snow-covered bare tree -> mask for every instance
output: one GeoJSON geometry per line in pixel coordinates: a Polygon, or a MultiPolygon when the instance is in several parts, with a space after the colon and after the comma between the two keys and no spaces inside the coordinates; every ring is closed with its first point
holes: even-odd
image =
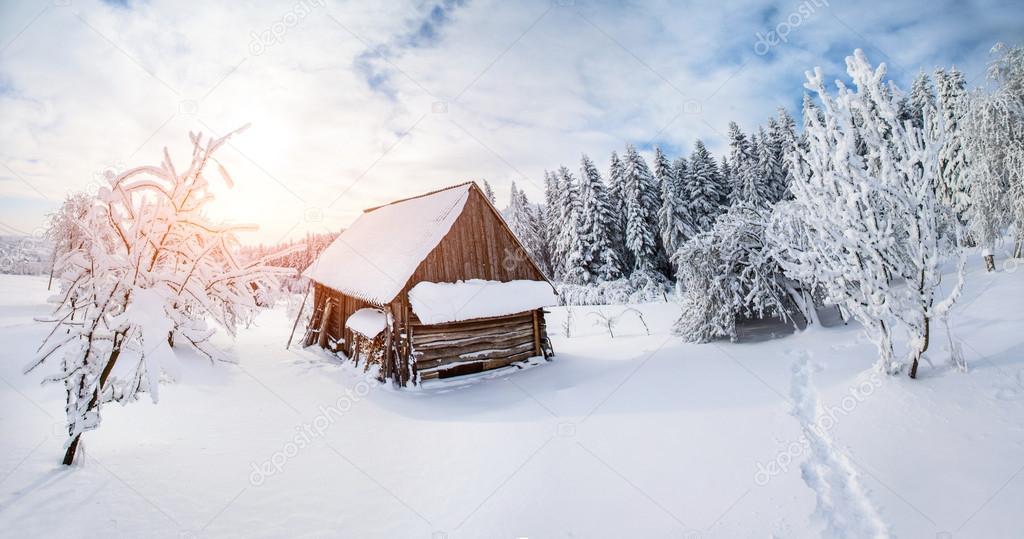
{"type": "Polygon", "coordinates": [[[45,379],[63,383],[66,390],[67,443],[64,465],[74,462],[83,432],[99,427],[101,406],[112,401],[128,403],[146,391],[156,403],[161,376],[173,367],[175,346],[185,346],[213,360],[229,360],[209,342],[215,331],[208,322],[213,321],[234,335],[237,325],[252,315],[278,288],[278,277],[292,274],[294,270],[270,266],[267,258],[241,263],[236,258],[237,241],[235,232],[246,227],[214,223],[203,209],[212,198],[207,175],[213,165],[230,188],[231,177],[213,155],[235,133],[211,140],[191,133],[192,159],[184,169],[175,166],[165,148],[163,162],[156,166],[141,166],[110,177],[77,225],[84,240],[63,253],[55,263],[61,288],[57,308],[47,320],[53,326],[26,372],[48,361],[56,362],[60,371],[45,379]]]}
{"type": "Polygon", "coordinates": [[[898,372],[904,364],[896,359],[891,336],[893,319],[904,325],[910,335],[910,376],[915,377],[919,361],[928,348],[933,318],[945,316],[955,301],[955,294],[937,303],[936,296],[941,279],[940,264],[956,247],[939,233],[947,217],[935,191],[939,172],[940,129],[918,129],[910,121],[900,123],[897,90],[885,81],[885,64],[873,69],[860,49],[845,61],[855,87],[849,88],[839,80],[834,97],[826,90],[821,69],[807,74],[806,88],[817,93],[821,104],[821,117],[812,109],[805,110],[807,144],[790,163],[796,173],[792,188],[794,200],[778,204],[768,232],[772,243],[778,246],[777,258],[788,276],[800,282],[820,286],[827,302],[837,304],[861,323],[879,349],[879,367],[890,373],[898,372]],[[794,242],[793,228],[801,230],[802,239],[794,242]]]}
{"type": "Polygon", "coordinates": [[[1014,257],[1020,257],[1024,230],[1024,177],[1021,165],[1024,161],[1024,47],[1009,48],[998,43],[992,50],[994,57],[989,64],[989,80],[995,86],[988,91],[980,89],[971,94],[967,116],[962,123],[966,137],[970,182],[968,189],[969,206],[967,220],[971,235],[982,247],[988,269],[994,270],[993,247],[1009,225],[1013,225],[1016,235],[1014,257]]]}
{"type": "MultiPolygon", "coordinates": [[[[992,50],[994,57],[988,67],[988,77],[999,86],[999,91],[1007,96],[1007,100],[1016,104],[1013,108],[1017,111],[1018,119],[1024,115],[1024,47],[1020,46],[1009,47],[1002,43],[997,43],[992,50]]],[[[1016,258],[1024,257],[1024,142],[1018,138],[1009,152],[1008,167],[1010,187],[1012,216],[1017,237],[1014,252],[1016,258]]]]}
{"type": "Polygon", "coordinates": [[[1006,94],[998,91],[990,93],[979,90],[971,96],[968,114],[960,122],[967,158],[964,170],[970,177],[964,196],[968,201],[964,214],[971,239],[982,248],[982,254],[989,272],[995,269],[994,250],[1012,220],[1013,203],[1011,191],[1011,171],[1024,134],[1021,123],[1022,118],[1017,106],[1006,94]]]}
{"type": "Polygon", "coordinates": [[[48,224],[46,236],[53,244],[53,249],[50,266],[50,281],[48,290],[52,284],[54,270],[57,260],[70,250],[81,248],[87,239],[81,227],[82,221],[88,213],[94,198],[85,192],[77,192],[68,195],[57,210],[48,216],[48,224]]]}

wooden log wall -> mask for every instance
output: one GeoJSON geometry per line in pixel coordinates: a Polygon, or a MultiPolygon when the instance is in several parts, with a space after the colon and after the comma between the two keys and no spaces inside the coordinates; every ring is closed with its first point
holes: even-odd
{"type": "Polygon", "coordinates": [[[411,345],[416,370],[421,381],[470,374],[503,367],[532,357],[545,355],[542,351],[538,353],[539,343],[548,337],[536,333],[544,328],[535,319],[536,311],[528,311],[507,316],[477,319],[469,321],[444,324],[423,325],[413,315],[410,326],[412,331],[411,345]]]}

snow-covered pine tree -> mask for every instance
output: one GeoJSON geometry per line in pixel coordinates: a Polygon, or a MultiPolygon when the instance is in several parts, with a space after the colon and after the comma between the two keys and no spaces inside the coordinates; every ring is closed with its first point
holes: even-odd
{"type": "Polygon", "coordinates": [[[783,153],[778,124],[774,118],[769,118],[767,131],[764,127],[759,128],[758,138],[759,144],[756,149],[757,162],[762,191],[760,195],[765,202],[769,205],[773,204],[782,198],[787,188],[785,181],[785,173],[782,165],[783,153]]]}
{"type": "Polygon", "coordinates": [[[658,243],[657,224],[658,196],[651,190],[655,183],[654,177],[645,161],[633,145],[627,145],[623,165],[623,195],[625,219],[625,235],[626,247],[633,259],[633,272],[650,272],[656,270],[658,265],[658,243]]]}
{"type": "Polygon", "coordinates": [[[744,185],[756,166],[749,139],[740,129],[735,122],[730,122],[728,127],[729,149],[729,161],[731,174],[729,187],[731,194],[730,202],[745,199],[744,185]]]}
{"type": "Polygon", "coordinates": [[[589,273],[601,281],[615,280],[622,276],[622,266],[618,251],[613,244],[613,237],[618,217],[610,204],[606,186],[596,167],[587,155],[583,154],[581,159],[580,172],[581,224],[580,231],[583,247],[587,252],[586,258],[589,263],[589,273]]]}
{"type": "Polygon", "coordinates": [[[931,319],[945,316],[959,294],[959,286],[942,301],[935,302],[941,277],[940,264],[956,247],[939,234],[945,218],[935,190],[941,142],[934,130],[915,128],[910,122],[898,123],[898,102],[884,81],[885,64],[873,69],[860,49],[845,61],[854,89],[837,80],[837,96],[827,93],[821,68],[807,74],[807,88],[817,93],[822,104],[823,123],[812,109],[805,111],[807,147],[798,149],[799,158],[790,160],[796,177],[792,187],[794,200],[777,204],[769,230],[770,242],[777,247],[776,257],[788,276],[800,282],[818,285],[828,300],[859,320],[880,351],[879,367],[893,374],[903,366],[895,359],[889,323],[897,319],[910,333],[910,376],[916,376],[917,363],[928,349],[931,319]],[[866,159],[852,150],[858,142],[864,146],[866,159]],[[805,237],[793,237],[792,230],[801,230],[805,237]]]}
{"type": "Polygon", "coordinates": [[[970,204],[968,170],[969,164],[966,158],[964,133],[961,119],[968,113],[966,82],[962,74],[954,68],[947,72],[939,68],[935,73],[935,77],[938,94],[936,102],[937,109],[943,120],[940,125],[943,130],[943,145],[940,151],[940,172],[937,180],[940,200],[955,212],[958,219],[963,223],[970,204]]]}
{"type": "MultiPolygon", "coordinates": [[[[661,176],[662,204],[658,214],[659,224],[659,232],[666,252],[674,254],[682,245],[694,233],[687,206],[680,195],[676,174],[661,176]]],[[[683,168],[684,175],[687,169],[683,168]]]]}
{"type": "Polygon", "coordinates": [[[748,139],[735,122],[730,122],[728,135],[730,140],[730,166],[733,184],[731,186],[732,197],[729,203],[748,202],[756,204],[764,204],[768,203],[766,180],[763,175],[759,161],[760,141],[756,135],[748,139]]]}
{"type": "MultiPolygon", "coordinates": [[[[679,168],[671,164],[659,147],[655,153],[655,176],[659,184],[661,192],[661,206],[658,211],[658,229],[662,245],[666,253],[675,253],[685,240],[692,235],[692,228],[689,222],[689,215],[685,204],[681,199],[679,191],[681,183],[678,174],[679,168]]],[[[681,172],[686,173],[685,164],[681,172]]]]}
{"type": "Polygon", "coordinates": [[[721,213],[726,202],[725,187],[719,173],[716,161],[707,149],[702,140],[698,139],[691,155],[689,171],[683,183],[682,196],[688,200],[688,209],[692,224],[696,232],[710,229],[716,217],[721,213]]]}
{"type": "Polygon", "coordinates": [[[912,85],[910,99],[911,115],[911,119],[915,127],[920,129],[924,127],[924,119],[926,114],[933,114],[936,109],[936,98],[931,81],[926,72],[922,68],[912,85]]]}
{"type": "Polygon", "coordinates": [[[536,240],[536,244],[530,252],[535,253],[535,260],[544,274],[550,279],[554,280],[554,273],[552,261],[551,245],[546,236],[548,228],[547,223],[547,214],[543,205],[535,204],[530,204],[531,222],[535,232],[533,236],[536,240]]]}
{"type": "Polygon", "coordinates": [[[613,211],[614,215],[612,237],[613,246],[619,254],[623,276],[633,267],[633,261],[630,252],[626,247],[625,232],[625,200],[624,196],[625,188],[625,168],[617,153],[613,150],[610,157],[608,181],[608,192],[609,204],[613,211]]]}
{"type": "Polygon", "coordinates": [[[727,207],[733,197],[732,186],[734,182],[734,178],[731,167],[729,163],[728,156],[722,156],[719,168],[719,176],[724,187],[723,193],[724,193],[723,201],[720,205],[724,207],[727,207]]]}
{"type": "Polygon", "coordinates": [[[563,265],[564,253],[558,248],[558,241],[561,231],[560,227],[561,213],[561,190],[560,181],[557,174],[545,170],[544,175],[545,189],[544,222],[544,240],[550,254],[550,267],[552,279],[558,279],[563,265]]]}
{"type": "Polygon", "coordinates": [[[136,167],[109,178],[78,224],[85,241],[72,247],[57,260],[56,266],[61,285],[57,309],[47,321],[54,326],[25,372],[31,371],[47,361],[56,362],[61,370],[45,380],[64,383],[66,391],[66,425],[68,434],[63,464],[73,464],[83,432],[99,427],[102,405],[114,401],[124,404],[138,399],[140,393],[146,392],[157,403],[161,376],[172,370],[175,359],[174,347],[183,345],[211,359],[227,360],[209,341],[215,331],[208,323],[211,319],[234,336],[237,325],[247,319],[279,289],[278,277],[293,274],[294,270],[269,266],[268,261],[288,254],[282,253],[245,263],[238,262],[236,231],[251,227],[224,225],[209,220],[204,206],[213,198],[208,189],[207,167],[214,163],[227,185],[233,184],[227,172],[212,156],[237,131],[217,139],[204,139],[201,134],[190,134],[192,153],[188,168],[175,168],[166,149],[161,165],[136,167]]]}
{"type": "Polygon", "coordinates": [[[675,190],[680,200],[685,203],[683,189],[684,179],[688,172],[689,165],[687,156],[683,155],[676,158],[673,164],[674,177],[676,181],[675,190]]]}
{"type": "Polygon", "coordinates": [[[509,203],[504,210],[501,211],[503,217],[511,229],[515,232],[517,227],[513,224],[516,218],[514,214],[516,210],[516,205],[518,197],[518,189],[514,180],[511,184],[510,189],[509,203]]]}
{"type": "Polygon", "coordinates": [[[647,189],[653,192],[654,196],[649,211],[652,219],[651,226],[655,232],[656,248],[656,262],[655,267],[666,275],[671,273],[669,254],[660,232],[661,226],[659,216],[664,203],[663,199],[664,189],[662,182],[662,177],[668,177],[672,190],[676,188],[677,181],[674,169],[659,147],[655,147],[654,166],[647,189]]]}
{"type": "Polygon", "coordinates": [[[510,203],[505,213],[507,222],[510,228],[526,249],[532,258],[546,275],[551,276],[544,238],[545,231],[538,219],[543,217],[543,211],[539,211],[533,208],[529,201],[525,192],[518,189],[515,182],[512,182],[510,193],[510,203]]]}
{"type": "Polygon", "coordinates": [[[681,203],[689,209],[689,204],[686,198],[686,194],[683,190],[683,185],[686,180],[686,175],[690,173],[690,162],[688,156],[679,156],[672,163],[672,169],[676,179],[676,195],[681,203]]]}
{"type": "Polygon", "coordinates": [[[492,187],[488,181],[485,179],[482,180],[483,186],[483,190],[486,197],[491,204],[496,206],[497,202],[496,199],[495,194],[492,187]]]}
{"type": "Polygon", "coordinates": [[[557,173],[558,183],[560,190],[558,198],[559,209],[558,218],[558,233],[555,244],[561,256],[561,266],[556,273],[561,281],[571,284],[585,284],[591,281],[589,253],[584,244],[580,234],[581,230],[581,215],[582,211],[579,186],[578,181],[566,167],[562,166],[557,173]]]}
{"type": "Polygon", "coordinates": [[[792,170],[789,164],[789,156],[794,153],[798,142],[798,136],[796,130],[796,123],[792,116],[787,112],[785,108],[779,107],[778,114],[777,130],[775,137],[779,142],[781,152],[779,156],[783,177],[784,191],[779,195],[779,200],[790,198],[789,187],[793,177],[792,170]]]}
{"type": "MultiPolygon", "coordinates": [[[[535,232],[533,218],[525,193],[521,193],[518,189],[516,184],[513,180],[510,189],[509,204],[505,212],[506,221],[513,233],[520,241],[525,246],[529,249],[529,245],[533,240],[532,236],[535,232]]],[[[530,254],[536,256],[534,252],[530,254]]]]}
{"type": "Polygon", "coordinates": [[[676,174],[676,170],[670,162],[660,147],[656,147],[654,159],[654,178],[658,189],[663,193],[667,187],[670,191],[675,191],[678,187],[678,178],[676,174]]]}

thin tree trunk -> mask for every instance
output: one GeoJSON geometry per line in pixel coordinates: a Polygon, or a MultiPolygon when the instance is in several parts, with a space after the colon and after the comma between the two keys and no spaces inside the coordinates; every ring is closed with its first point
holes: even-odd
{"type": "Polygon", "coordinates": [[[920,359],[927,350],[929,346],[930,334],[930,319],[926,315],[924,318],[924,343],[920,350],[918,350],[914,357],[909,375],[911,379],[916,379],[920,359]]]}
{"type": "Polygon", "coordinates": [[[311,281],[307,286],[307,289],[305,293],[293,325],[293,327],[286,346],[286,350],[289,348],[295,333],[298,323],[302,316],[305,305],[312,287],[311,281]]]}
{"type": "MultiPolygon", "coordinates": [[[[115,335],[114,345],[109,358],[100,376],[99,385],[96,391],[90,400],[87,410],[93,410],[99,405],[99,399],[106,381],[112,371],[121,351],[121,343],[123,336],[122,332],[115,335]]],[[[82,433],[79,433],[74,437],[65,454],[62,465],[72,465],[74,461],[80,441],[82,433]]]]}
{"type": "Polygon", "coordinates": [[[62,464],[68,466],[72,465],[77,451],[81,436],[81,432],[73,439],[70,445],[67,450],[63,459],[62,464]]]}
{"type": "Polygon", "coordinates": [[[51,290],[54,272],[55,270],[56,252],[56,248],[55,248],[51,257],[51,266],[49,274],[48,284],[47,287],[47,291],[51,290]]]}
{"type": "Polygon", "coordinates": [[[1015,246],[1013,258],[1022,258],[1022,251],[1024,251],[1024,239],[1018,238],[1015,244],[1015,246]]]}
{"type": "Polygon", "coordinates": [[[983,256],[985,262],[986,270],[987,272],[991,272],[995,270],[994,255],[987,251],[983,256]]]}

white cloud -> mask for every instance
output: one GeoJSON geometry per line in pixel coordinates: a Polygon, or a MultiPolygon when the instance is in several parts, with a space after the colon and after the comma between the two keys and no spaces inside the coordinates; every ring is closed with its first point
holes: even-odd
{"type": "MultiPolygon", "coordinates": [[[[995,40],[1020,40],[1021,6],[987,1],[936,7],[924,2],[821,5],[765,57],[755,54],[756,33],[768,31],[800,7],[798,2],[773,6],[751,1],[684,6],[674,2],[557,5],[546,1],[446,3],[442,18],[431,18],[434,5],[411,1],[381,5],[299,3],[208,4],[198,8],[169,0],[134,2],[127,8],[77,0],[67,7],[5,3],[0,20],[0,196],[3,209],[25,199],[59,200],[67,191],[82,188],[104,167],[157,161],[163,145],[181,153],[189,130],[222,132],[251,121],[253,126],[222,155],[238,186],[218,202],[217,213],[264,226],[258,239],[268,241],[314,229],[343,227],[365,207],[467,179],[489,178],[503,199],[512,180],[539,199],[541,171],[565,164],[573,167],[585,150],[603,167],[610,151],[627,143],[657,142],[688,151],[697,136],[717,150],[729,119],[750,129],[781,105],[791,109],[799,102],[802,71],[819,64],[838,77],[843,54],[861,45],[875,61],[889,60],[897,77],[913,76],[919,66],[958,63],[969,75],[983,65],[986,50],[995,40]],[[279,29],[277,38],[253,55],[253,34],[279,29]],[[344,192],[320,223],[304,221],[307,208],[324,208],[344,192]],[[434,112],[436,102],[447,103],[447,113],[434,112]]],[[[25,230],[42,222],[41,212],[5,211],[1,221],[25,230]]]]}

